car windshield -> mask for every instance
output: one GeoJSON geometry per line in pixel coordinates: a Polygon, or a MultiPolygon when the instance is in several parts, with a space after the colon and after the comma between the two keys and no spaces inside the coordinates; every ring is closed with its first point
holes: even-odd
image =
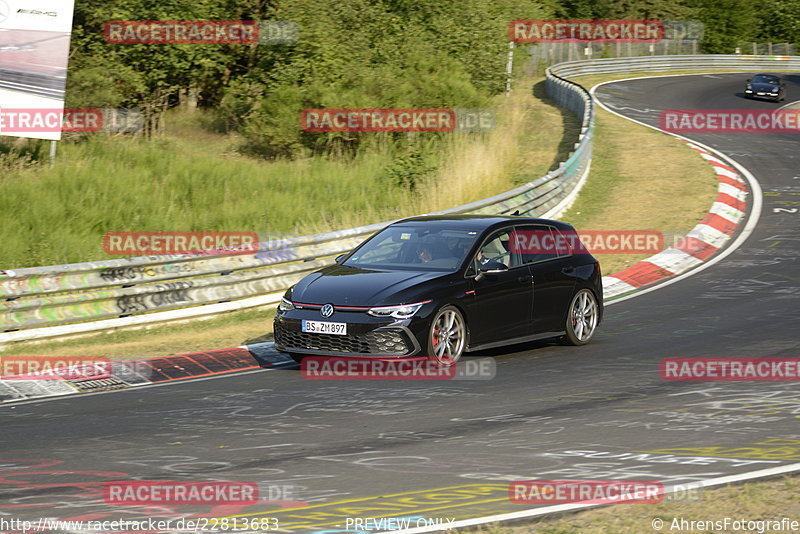
{"type": "Polygon", "coordinates": [[[478,236],[478,231],[458,229],[412,226],[391,226],[378,233],[346,260],[343,265],[362,268],[439,271],[455,271],[463,261],[478,236]]]}
{"type": "Polygon", "coordinates": [[[751,79],[751,83],[763,83],[775,85],[779,85],[779,81],[776,77],[770,76],[760,75],[756,75],[751,79]]]}

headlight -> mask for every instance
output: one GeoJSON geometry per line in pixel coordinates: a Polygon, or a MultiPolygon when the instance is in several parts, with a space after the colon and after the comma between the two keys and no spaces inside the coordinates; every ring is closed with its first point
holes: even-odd
{"type": "Polygon", "coordinates": [[[404,305],[392,306],[374,307],[368,310],[368,314],[379,317],[393,317],[399,319],[406,319],[411,317],[424,305],[432,301],[428,300],[426,301],[404,305]]]}
{"type": "Polygon", "coordinates": [[[278,306],[278,310],[282,312],[290,311],[295,309],[295,307],[292,302],[284,298],[281,298],[281,300],[278,306]]]}
{"type": "Polygon", "coordinates": [[[751,90],[752,90],[752,88],[751,84],[748,83],[746,86],[746,89],[751,90]]]}

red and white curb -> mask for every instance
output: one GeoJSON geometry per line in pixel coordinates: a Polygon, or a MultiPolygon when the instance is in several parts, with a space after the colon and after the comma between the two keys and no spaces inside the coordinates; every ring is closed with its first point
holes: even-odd
{"type": "Polygon", "coordinates": [[[96,393],[135,387],[157,385],[185,379],[206,379],[228,374],[280,366],[294,362],[288,356],[274,351],[270,342],[251,345],[147,359],[109,362],[99,376],[95,367],[82,365],[66,367],[51,372],[51,379],[29,379],[33,375],[0,376],[0,404],[57,397],[80,393],[96,393]]]}
{"type": "Polygon", "coordinates": [[[712,165],[717,175],[718,181],[717,197],[704,218],[674,246],[668,248],[649,258],[611,275],[603,277],[604,298],[608,299],[635,291],[642,287],[685,272],[701,264],[720,250],[731,238],[746,216],[748,190],[747,183],[736,170],[703,148],[689,141],[684,141],[712,165]]]}

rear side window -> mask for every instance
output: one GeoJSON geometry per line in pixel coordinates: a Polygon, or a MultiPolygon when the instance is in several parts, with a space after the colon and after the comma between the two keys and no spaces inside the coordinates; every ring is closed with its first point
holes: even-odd
{"type": "Polygon", "coordinates": [[[558,257],[570,256],[573,252],[573,241],[567,237],[577,238],[576,232],[566,233],[554,228],[550,231],[554,232],[556,252],[558,257]]]}

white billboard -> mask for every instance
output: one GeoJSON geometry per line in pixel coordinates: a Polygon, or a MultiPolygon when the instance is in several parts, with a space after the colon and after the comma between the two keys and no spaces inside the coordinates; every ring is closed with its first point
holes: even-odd
{"type": "Polygon", "coordinates": [[[61,139],[61,128],[35,123],[35,117],[63,113],[70,38],[75,0],[0,0],[0,135],[57,140],[61,139]]]}

